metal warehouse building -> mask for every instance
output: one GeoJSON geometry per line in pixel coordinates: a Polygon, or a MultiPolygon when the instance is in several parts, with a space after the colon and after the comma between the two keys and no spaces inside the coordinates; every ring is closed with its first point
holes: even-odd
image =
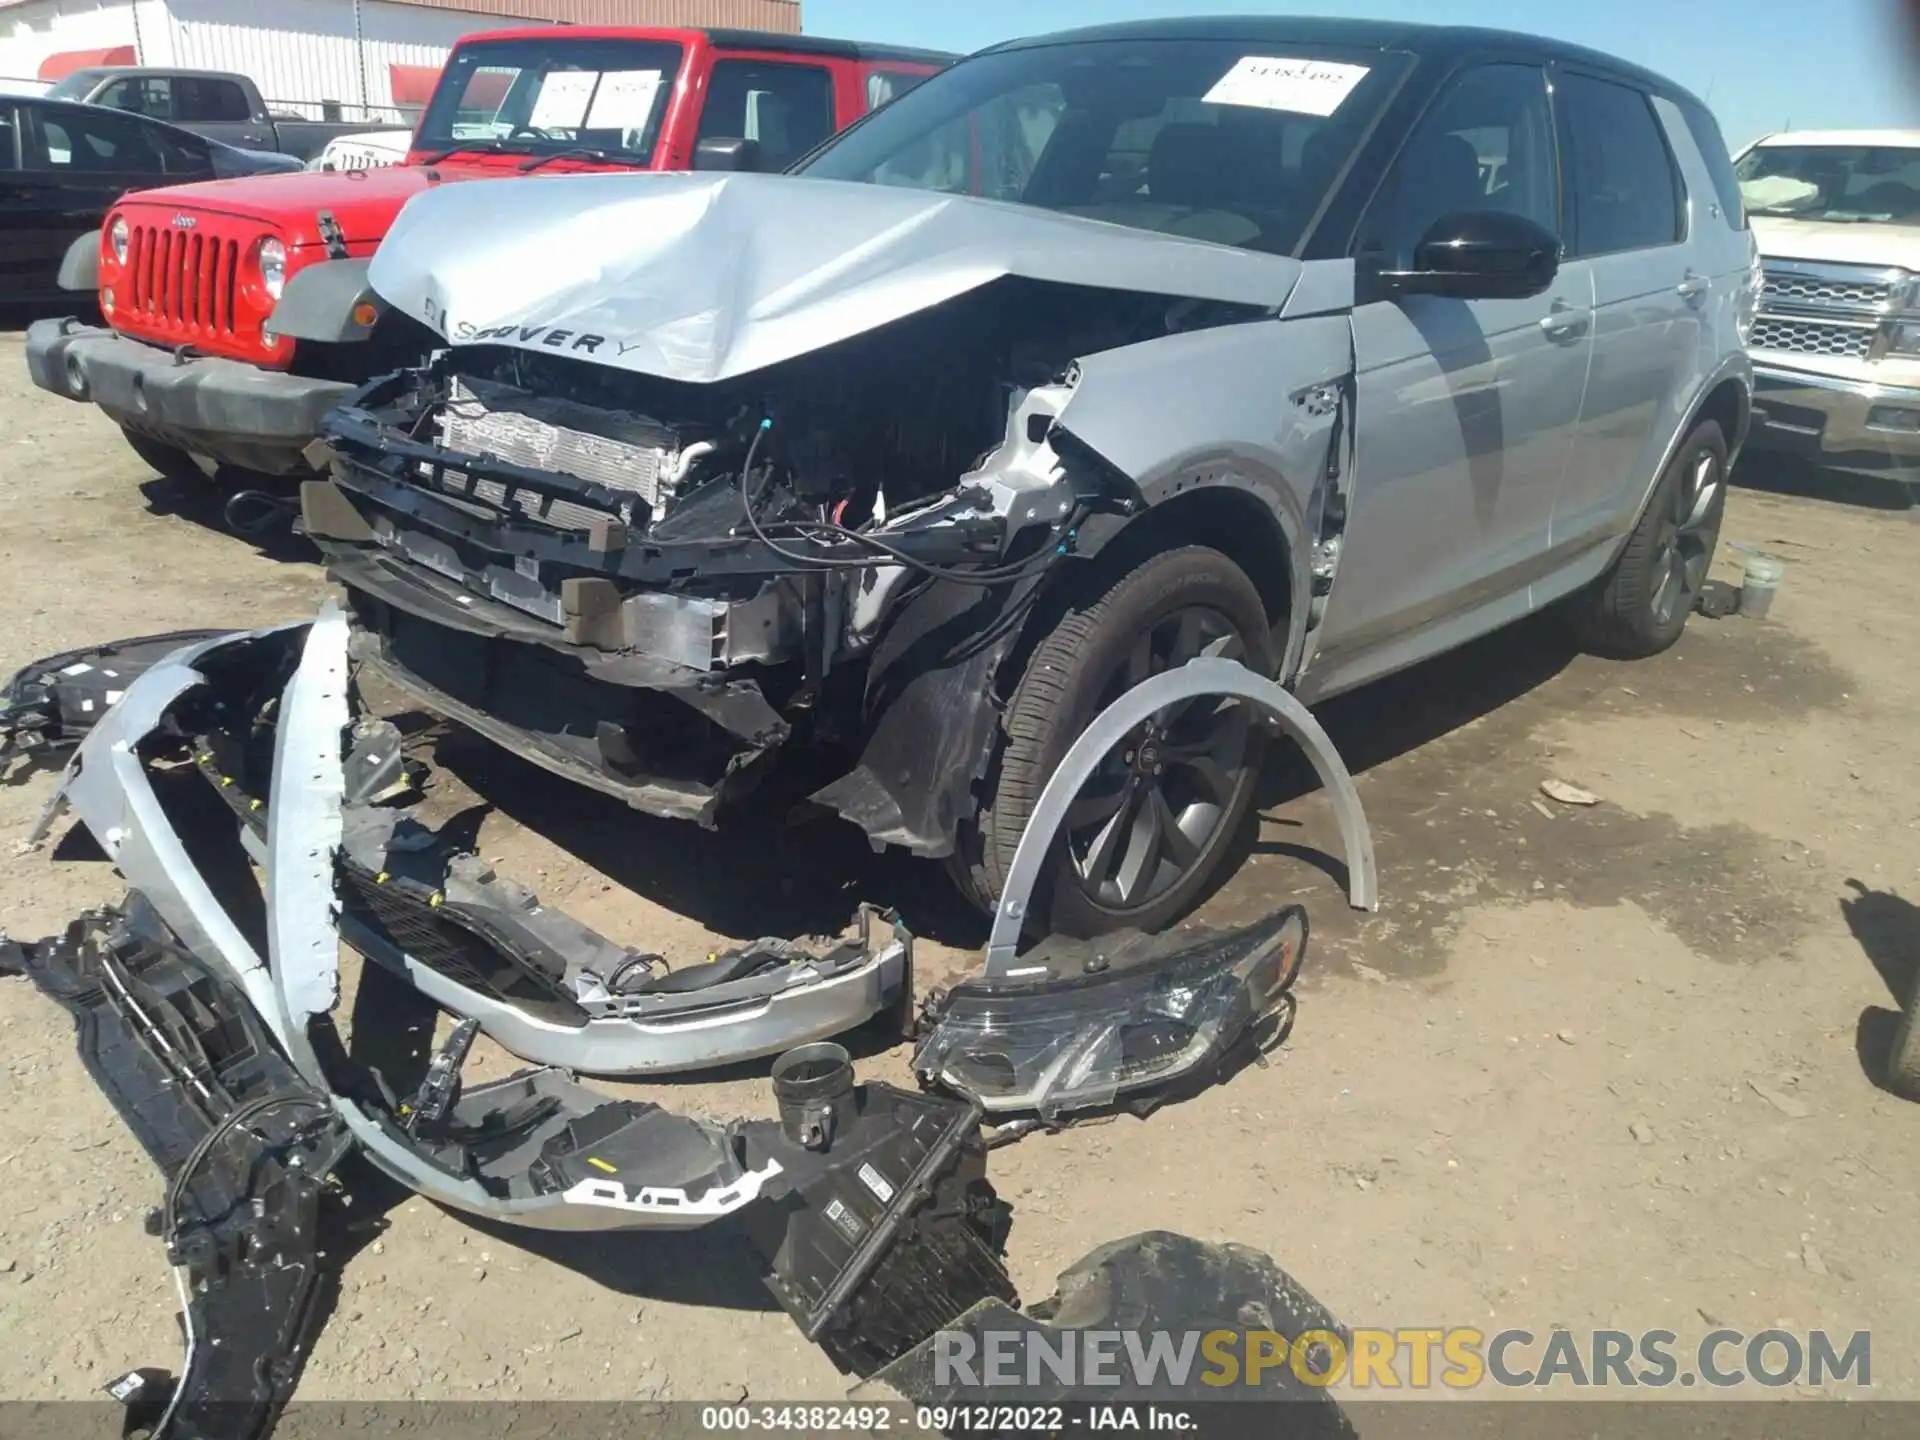
{"type": "Polygon", "coordinates": [[[275,108],[319,118],[324,113],[351,121],[411,118],[424,101],[453,41],[471,32],[528,24],[729,26],[798,34],[801,27],[801,0],[0,0],[0,79],[14,88],[57,80],[81,66],[121,64],[163,65],[235,71],[251,77],[275,108]]]}

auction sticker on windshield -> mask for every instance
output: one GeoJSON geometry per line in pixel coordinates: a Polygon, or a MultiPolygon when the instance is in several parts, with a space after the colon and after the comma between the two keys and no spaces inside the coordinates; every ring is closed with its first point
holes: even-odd
{"type": "Polygon", "coordinates": [[[590,129],[644,130],[649,122],[662,79],[660,70],[608,71],[602,76],[585,123],[590,129]]]}
{"type": "Polygon", "coordinates": [[[576,129],[582,126],[589,101],[599,77],[595,71],[559,71],[546,76],[528,121],[529,127],[536,129],[576,129]]]}
{"type": "Polygon", "coordinates": [[[1295,58],[1248,56],[1239,60],[1203,98],[1206,103],[1267,109],[1323,117],[1331,116],[1370,72],[1367,66],[1295,58]]]}

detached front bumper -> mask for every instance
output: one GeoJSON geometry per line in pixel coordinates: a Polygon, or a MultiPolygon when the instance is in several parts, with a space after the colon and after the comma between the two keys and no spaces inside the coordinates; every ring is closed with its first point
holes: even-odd
{"type": "Polygon", "coordinates": [[[1920,389],[1882,385],[1763,363],[1756,364],[1753,441],[1757,446],[1796,454],[1828,467],[1920,482],[1920,389]]]}
{"type": "Polygon", "coordinates": [[[119,424],[157,440],[222,463],[275,475],[313,473],[303,453],[317,435],[320,419],[354,390],[351,384],[299,376],[217,357],[185,356],[66,318],[36,321],[27,332],[28,370],[37,386],[65,398],[97,405],[119,424]]]}

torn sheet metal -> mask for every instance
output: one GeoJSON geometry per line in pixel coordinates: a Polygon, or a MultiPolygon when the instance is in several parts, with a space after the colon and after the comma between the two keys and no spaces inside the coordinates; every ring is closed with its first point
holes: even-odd
{"type": "Polygon", "coordinates": [[[511,180],[444,186],[417,195],[402,211],[372,262],[371,283],[385,300],[459,344],[492,343],[559,354],[673,380],[709,383],[756,371],[880,327],[1006,277],[1279,308],[1300,276],[1300,261],[1004,203],[887,186],[781,176],[671,174],[569,177],[532,207],[511,180]]]}

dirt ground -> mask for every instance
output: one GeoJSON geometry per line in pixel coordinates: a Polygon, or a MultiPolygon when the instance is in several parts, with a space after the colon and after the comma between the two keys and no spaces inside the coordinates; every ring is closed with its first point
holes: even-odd
{"type": "MultiPolygon", "coordinates": [[[[1920,957],[1920,665],[1920,527],[1914,510],[1743,489],[1731,498],[1725,534],[1786,557],[1790,569],[1769,622],[1695,620],[1677,649],[1648,664],[1616,665],[1573,654],[1549,624],[1529,625],[1329,706],[1323,718],[1355,770],[1376,837],[1384,906],[1372,917],[1344,909],[1330,810],[1278,762],[1246,862],[1205,913],[1232,922],[1297,899],[1315,924],[1296,1030],[1272,1062],[1159,1116],[1028,1139],[993,1156],[993,1179],[1015,1208],[1010,1267],[1027,1297],[1046,1295],[1057,1271],[1097,1243],[1162,1226],[1269,1250],[1350,1325],[1590,1328],[1873,1330],[1876,1391],[1920,1397],[1920,1295],[1909,1215],[1920,1162],[1920,1113],[1874,1084],[1894,1000],[1920,957]],[[1602,803],[1576,810],[1541,797],[1550,777],[1590,788],[1602,803]]],[[[745,1247],[727,1235],[577,1240],[492,1231],[414,1198],[371,1192],[337,1307],[301,1384],[303,1397],[832,1398],[845,1383],[765,1296],[745,1247]]],[[[315,565],[225,535],[206,496],[153,479],[97,414],[30,388],[15,334],[0,342],[0,675],[44,653],[132,634],[307,617],[326,588],[315,565]]],[[[140,1216],[159,1197],[156,1173],[80,1068],[66,1015],[15,979],[0,982],[0,1399],[83,1398],[132,1365],[178,1363],[172,1289],[140,1216]]],[[[616,937],[691,956],[718,938],[834,930],[860,898],[899,905],[921,934],[924,979],[963,968],[983,936],[927,867],[872,856],[851,829],[717,836],[648,821],[473,744],[444,754],[449,770],[494,798],[483,853],[616,937]]],[[[0,845],[0,913],[10,934],[35,937],[121,890],[109,867],[71,837],[36,854],[0,845]]],[[[771,1112],[763,1078],[749,1074],[671,1087],[673,1103],[708,1114],[771,1112]]],[[[42,772],[0,788],[0,833],[21,835],[54,783],[42,772]]],[[[867,1075],[904,1077],[898,1049],[862,1061],[867,1075]]]]}

